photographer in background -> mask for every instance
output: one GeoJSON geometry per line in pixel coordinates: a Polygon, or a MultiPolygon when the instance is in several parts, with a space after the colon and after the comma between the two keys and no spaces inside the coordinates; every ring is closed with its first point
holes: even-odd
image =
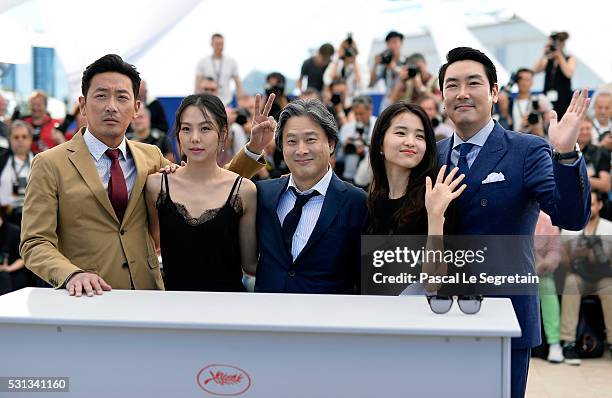
{"type": "Polygon", "coordinates": [[[604,135],[609,134],[612,129],[612,92],[608,91],[601,91],[594,96],[593,109],[594,116],[593,121],[593,135],[596,142],[600,142],[604,135]]]}
{"type": "Polygon", "coordinates": [[[442,99],[437,76],[431,74],[428,70],[426,61],[423,55],[419,53],[415,53],[406,58],[404,65],[400,70],[399,74],[399,78],[395,84],[392,92],[389,97],[391,102],[404,101],[411,103],[416,103],[419,98],[426,97],[430,97],[438,103],[442,99]]]}
{"type": "Polygon", "coordinates": [[[554,109],[557,113],[559,121],[561,119],[570,103],[572,96],[572,87],[571,80],[576,68],[576,58],[570,55],[564,53],[565,44],[570,35],[566,32],[553,32],[549,37],[544,49],[544,53],[536,63],[533,68],[534,73],[545,72],[543,92],[552,103],[554,109]]]}
{"type": "Polygon", "coordinates": [[[208,76],[200,79],[197,87],[196,94],[206,93],[214,95],[218,97],[219,93],[218,86],[214,78],[208,76]]]}
{"type": "Polygon", "coordinates": [[[581,361],[576,343],[576,331],[578,323],[582,295],[597,294],[601,301],[607,336],[607,342],[612,354],[612,270],[611,266],[612,250],[612,241],[608,235],[612,235],[612,222],[600,218],[600,212],[604,205],[603,201],[608,194],[593,190],[591,194],[591,217],[583,231],[562,231],[562,236],[570,236],[574,238],[567,240],[565,246],[570,267],[569,272],[566,277],[562,298],[561,313],[561,340],[565,341],[563,348],[564,361],[571,365],[580,365],[581,361]]]}
{"type": "Polygon", "coordinates": [[[8,148],[8,126],[6,117],[7,109],[7,101],[2,95],[0,91],[0,148],[8,148]]]}
{"type": "Polygon", "coordinates": [[[341,43],[337,53],[337,58],[327,68],[324,75],[325,86],[329,86],[333,81],[342,79],[346,82],[347,88],[347,92],[344,106],[350,107],[355,96],[359,94],[362,89],[362,79],[360,69],[356,60],[358,53],[357,46],[350,33],[347,38],[341,43]]]}
{"type": "Polygon", "coordinates": [[[369,86],[373,88],[380,79],[384,80],[385,94],[388,97],[391,93],[398,77],[401,67],[401,48],[403,43],[404,37],[401,33],[395,31],[391,31],[385,36],[386,47],[385,51],[375,56],[374,61],[374,65],[371,69],[369,86]]]}
{"type": "Polygon", "coordinates": [[[548,123],[548,113],[553,107],[544,95],[534,95],[532,92],[534,71],[526,68],[519,68],[517,72],[512,74],[509,83],[500,90],[499,96],[504,98],[504,100],[499,101],[498,108],[502,117],[505,122],[500,121],[503,125],[507,125],[509,129],[545,137],[545,127],[548,123]],[[518,85],[518,93],[514,99],[510,94],[511,90],[515,83],[518,85]]]}
{"type": "Polygon", "coordinates": [[[320,92],[322,92],[324,85],[323,77],[326,69],[330,63],[331,59],[334,54],[334,47],[330,43],[326,43],[321,46],[316,54],[303,62],[301,69],[300,76],[297,81],[296,84],[297,89],[301,91],[307,88],[313,88],[320,92]],[[307,80],[306,84],[302,81],[305,77],[307,80]]]}
{"type": "Polygon", "coordinates": [[[34,154],[31,149],[33,139],[32,134],[31,127],[23,121],[17,120],[10,125],[9,134],[10,151],[5,151],[0,157],[0,206],[6,207],[7,220],[15,225],[20,226],[26,187],[30,171],[31,164],[34,154]]]}
{"type": "Polygon", "coordinates": [[[332,82],[323,94],[323,101],[330,113],[334,116],[338,129],[341,129],[348,120],[347,116],[351,110],[351,108],[345,106],[348,87],[345,80],[339,79],[332,82]]]}
{"type": "Polygon", "coordinates": [[[370,96],[363,96],[355,97],[351,111],[354,120],[345,123],[340,130],[339,137],[339,143],[337,156],[336,171],[344,180],[353,183],[358,168],[360,164],[366,157],[372,131],[377,118],[372,115],[372,102],[370,96]]]}
{"type": "Polygon", "coordinates": [[[432,98],[427,96],[420,98],[417,102],[417,104],[422,107],[430,119],[432,126],[434,130],[436,141],[440,141],[440,140],[451,136],[454,131],[454,127],[449,124],[443,117],[439,112],[438,103],[432,98]]]}
{"type": "Polygon", "coordinates": [[[141,107],[135,116],[131,124],[133,130],[134,131],[126,134],[127,138],[131,140],[157,146],[165,158],[174,163],[176,162],[174,155],[171,142],[166,133],[152,126],[150,110],[146,107],[141,107]]]}
{"type": "Polygon", "coordinates": [[[47,105],[48,97],[44,92],[36,90],[31,95],[29,101],[31,115],[25,117],[21,119],[32,127],[33,142],[32,149],[33,153],[38,153],[53,147],[66,141],[66,137],[58,128],[61,124],[60,120],[51,118],[47,111],[47,105]]]}
{"type": "MultiPolygon", "coordinates": [[[[593,123],[590,118],[585,117],[581,123],[577,142],[584,157],[586,163],[589,179],[592,189],[602,192],[609,192],[611,188],[610,171],[610,166],[611,158],[610,153],[607,149],[597,146],[592,143],[592,133],[593,123]]],[[[604,199],[604,205],[607,205],[607,201],[604,199]]]]}
{"type": "Polygon", "coordinates": [[[286,87],[286,79],[284,75],[278,72],[272,72],[266,76],[266,83],[264,87],[265,95],[264,103],[266,103],[268,98],[271,94],[275,94],[275,98],[270,111],[269,116],[270,114],[276,121],[282,110],[289,102],[285,91],[286,87]]]}
{"type": "Polygon", "coordinates": [[[20,233],[19,228],[15,225],[8,223],[5,217],[5,208],[0,206],[0,295],[29,286],[28,278],[30,273],[24,266],[24,261],[21,259],[19,251],[20,233]]]}

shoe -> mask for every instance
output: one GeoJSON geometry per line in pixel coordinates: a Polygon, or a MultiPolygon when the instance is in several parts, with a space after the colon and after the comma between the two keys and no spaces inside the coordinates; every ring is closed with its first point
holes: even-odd
{"type": "Polygon", "coordinates": [[[565,343],[563,347],[563,350],[564,362],[570,365],[572,365],[577,366],[581,364],[581,360],[579,357],[578,352],[576,346],[574,342],[570,342],[572,343],[565,343]]]}
{"type": "Polygon", "coordinates": [[[560,363],[564,361],[563,349],[559,343],[554,343],[549,346],[549,353],[547,358],[548,362],[553,363],[560,363]]]}

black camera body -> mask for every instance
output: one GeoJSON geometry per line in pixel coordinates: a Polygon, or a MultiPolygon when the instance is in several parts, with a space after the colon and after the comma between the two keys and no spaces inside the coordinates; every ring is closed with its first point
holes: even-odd
{"type": "Polygon", "coordinates": [[[249,118],[250,114],[247,108],[239,108],[236,113],[236,118],[235,122],[241,126],[244,126],[247,122],[249,118]]]}
{"type": "Polygon", "coordinates": [[[357,52],[355,48],[351,47],[346,47],[348,48],[345,48],[343,56],[341,57],[342,59],[354,57],[357,55],[357,52]]]}
{"type": "Polygon", "coordinates": [[[13,183],[13,194],[17,196],[25,196],[25,194],[27,183],[27,178],[25,177],[18,177],[13,183]]]}
{"type": "Polygon", "coordinates": [[[390,50],[388,49],[386,50],[380,54],[381,60],[381,64],[385,65],[389,65],[392,62],[393,58],[393,52],[390,50]]]}
{"type": "Polygon", "coordinates": [[[413,78],[417,75],[418,71],[418,68],[416,64],[409,64],[407,65],[408,79],[412,79],[413,78]]]}
{"type": "Polygon", "coordinates": [[[281,84],[277,84],[273,86],[267,85],[265,87],[265,93],[268,98],[271,94],[275,94],[277,98],[278,97],[283,96],[285,87],[281,84]]]}
{"type": "Polygon", "coordinates": [[[539,107],[539,100],[535,97],[533,98],[532,99],[532,110],[529,114],[527,120],[530,125],[534,125],[538,123],[539,121],[540,116],[539,107]]]}
{"type": "Polygon", "coordinates": [[[339,105],[342,101],[341,95],[338,93],[333,93],[331,97],[331,101],[334,106],[339,105]]]}
{"type": "Polygon", "coordinates": [[[551,44],[549,44],[548,48],[548,52],[550,53],[554,52],[558,49],[559,45],[559,36],[557,32],[554,32],[549,36],[551,40],[551,44]]]}

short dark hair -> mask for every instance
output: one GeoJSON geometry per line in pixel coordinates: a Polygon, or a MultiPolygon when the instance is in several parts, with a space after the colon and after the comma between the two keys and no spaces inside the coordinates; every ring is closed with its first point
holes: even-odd
{"type": "Polygon", "coordinates": [[[279,116],[275,136],[275,141],[278,148],[282,151],[282,132],[288,120],[293,117],[299,117],[304,116],[308,117],[320,126],[324,130],[326,135],[329,140],[333,141],[334,145],[334,150],[339,139],[338,134],[338,130],[334,116],[329,111],[319,99],[296,99],[283,108],[279,116]]]}
{"type": "Polygon", "coordinates": [[[607,193],[603,192],[600,191],[596,189],[592,189],[591,192],[593,195],[594,193],[596,197],[599,202],[604,203],[605,203],[608,197],[607,193]]]}
{"type": "Polygon", "coordinates": [[[491,91],[497,82],[497,75],[495,66],[489,57],[479,50],[468,47],[458,47],[449,51],[446,57],[447,62],[440,67],[439,72],[439,87],[443,92],[443,86],[446,70],[452,64],[456,62],[468,60],[477,62],[483,65],[489,84],[491,91]]]}
{"type": "Polygon", "coordinates": [[[220,38],[223,39],[223,36],[219,33],[214,33],[211,37],[211,41],[216,38],[220,38]]]}
{"type": "Polygon", "coordinates": [[[119,55],[113,54],[107,54],[95,61],[87,67],[83,73],[82,80],[82,93],[84,97],[86,97],[92,80],[95,75],[108,72],[116,72],[124,75],[131,79],[134,97],[136,99],[141,80],[139,73],[134,65],[132,65],[124,61],[119,55]]]}
{"type": "Polygon", "coordinates": [[[321,45],[318,51],[321,55],[329,57],[332,57],[335,51],[333,45],[329,43],[324,43],[326,44],[321,45]]]}
{"type": "Polygon", "coordinates": [[[396,31],[391,31],[386,35],[385,40],[385,42],[389,42],[392,39],[397,37],[398,38],[402,41],[404,40],[404,35],[396,31]]]}
{"type": "Polygon", "coordinates": [[[534,71],[531,69],[524,67],[517,69],[516,73],[517,79],[520,73],[529,73],[533,76],[534,75],[534,71]]]}
{"type": "Polygon", "coordinates": [[[266,82],[273,78],[279,81],[277,82],[281,84],[282,84],[284,87],[286,83],[286,79],[285,77],[282,73],[278,72],[270,72],[266,77],[266,82]]]}

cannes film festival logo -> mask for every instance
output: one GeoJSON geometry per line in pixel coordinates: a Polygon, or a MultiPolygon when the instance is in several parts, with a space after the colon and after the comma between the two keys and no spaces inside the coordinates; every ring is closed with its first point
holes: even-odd
{"type": "Polygon", "coordinates": [[[251,378],[245,371],[237,367],[230,365],[214,364],[207,366],[200,370],[197,376],[197,382],[200,388],[213,395],[222,396],[237,396],[242,394],[250,388],[251,384],[251,378]]]}

